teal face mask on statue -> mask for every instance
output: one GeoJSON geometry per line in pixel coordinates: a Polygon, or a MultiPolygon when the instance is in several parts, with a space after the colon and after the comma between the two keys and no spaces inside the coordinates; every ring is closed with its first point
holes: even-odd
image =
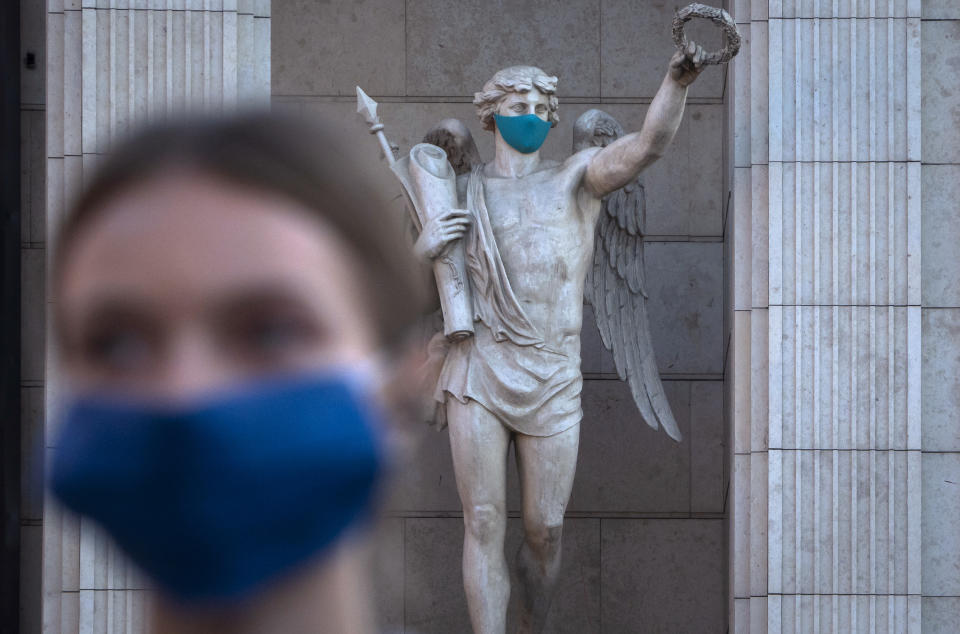
{"type": "Polygon", "coordinates": [[[494,114],[495,121],[502,137],[509,145],[518,151],[525,154],[533,153],[541,147],[552,125],[549,121],[545,121],[535,114],[528,114],[516,116],[502,116],[498,114],[494,114]]]}

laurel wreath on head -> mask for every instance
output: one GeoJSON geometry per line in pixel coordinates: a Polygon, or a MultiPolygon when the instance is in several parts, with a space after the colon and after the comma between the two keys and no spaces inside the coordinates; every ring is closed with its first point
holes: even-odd
{"type": "Polygon", "coordinates": [[[684,30],[684,23],[695,17],[708,19],[723,29],[725,36],[725,45],[722,50],[709,53],[704,57],[703,64],[719,64],[729,62],[739,51],[741,44],[741,37],[733,19],[727,11],[698,3],[693,3],[677,11],[674,18],[672,29],[673,40],[679,50],[684,51],[688,43],[684,30]]]}

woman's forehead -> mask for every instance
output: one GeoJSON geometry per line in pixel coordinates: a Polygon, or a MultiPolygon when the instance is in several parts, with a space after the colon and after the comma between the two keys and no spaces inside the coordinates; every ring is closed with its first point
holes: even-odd
{"type": "Polygon", "coordinates": [[[350,268],[340,261],[348,258],[337,237],[319,219],[292,201],[199,176],[177,175],[163,177],[131,187],[105,202],[102,210],[77,239],[64,272],[63,288],[66,300],[109,285],[175,294],[178,288],[212,289],[220,285],[239,283],[250,278],[276,277],[305,278],[323,275],[321,267],[350,268]]]}

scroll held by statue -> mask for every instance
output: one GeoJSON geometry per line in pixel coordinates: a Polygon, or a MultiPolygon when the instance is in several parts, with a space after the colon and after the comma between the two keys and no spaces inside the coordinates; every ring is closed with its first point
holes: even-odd
{"type": "MultiPolygon", "coordinates": [[[[445,151],[434,145],[422,143],[411,148],[410,155],[395,162],[391,167],[404,186],[415,214],[414,223],[419,231],[432,218],[438,217],[458,207],[456,175],[449,163],[445,151]]],[[[463,240],[458,239],[453,241],[432,263],[437,284],[444,321],[444,333],[449,340],[458,341],[474,334],[472,297],[465,260],[463,240]]]]}

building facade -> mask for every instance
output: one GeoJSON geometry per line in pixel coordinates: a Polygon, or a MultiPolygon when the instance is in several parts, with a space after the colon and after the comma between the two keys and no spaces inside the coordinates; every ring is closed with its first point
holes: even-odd
{"type": "MultiPolygon", "coordinates": [[[[667,155],[646,173],[646,262],[651,320],[662,378],[685,439],[680,446],[642,424],[586,314],[583,344],[585,414],[577,479],[565,526],[563,571],[549,632],[701,631],[706,632],[954,632],[960,627],[960,301],[960,79],[960,6],[949,0],[737,0],[727,6],[744,36],[741,54],[726,67],[709,67],[691,90],[683,124],[667,155]]],[[[378,100],[388,136],[404,153],[441,118],[458,117],[470,126],[485,160],[493,155],[490,135],[481,131],[469,101],[494,70],[516,63],[533,63],[558,76],[561,125],[551,132],[543,151],[552,159],[570,154],[575,117],[594,106],[613,114],[627,130],[638,129],[674,49],[670,37],[673,4],[616,0],[465,2],[398,0],[312,2],[306,0],[20,0],[22,58],[33,52],[35,68],[21,67],[21,367],[20,621],[22,632],[142,632],[147,590],[109,541],[90,525],[63,512],[43,494],[43,464],[51,452],[58,399],[55,351],[47,344],[45,263],[56,222],[109,145],[136,125],[189,111],[225,111],[256,103],[338,122],[368,148],[371,174],[396,187],[354,108],[356,84],[378,100]]],[[[469,632],[459,570],[462,521],[445,433],[427,431],[403,472],[379,532],[377,601],[385,628],[423,632],[469,632]]],[[[508,550],[519,543],[518,502],[513,472],[508,550]]],[[[690,37],[718,47],[720,35],[707,25],[690,23],[690,37]]]]}

